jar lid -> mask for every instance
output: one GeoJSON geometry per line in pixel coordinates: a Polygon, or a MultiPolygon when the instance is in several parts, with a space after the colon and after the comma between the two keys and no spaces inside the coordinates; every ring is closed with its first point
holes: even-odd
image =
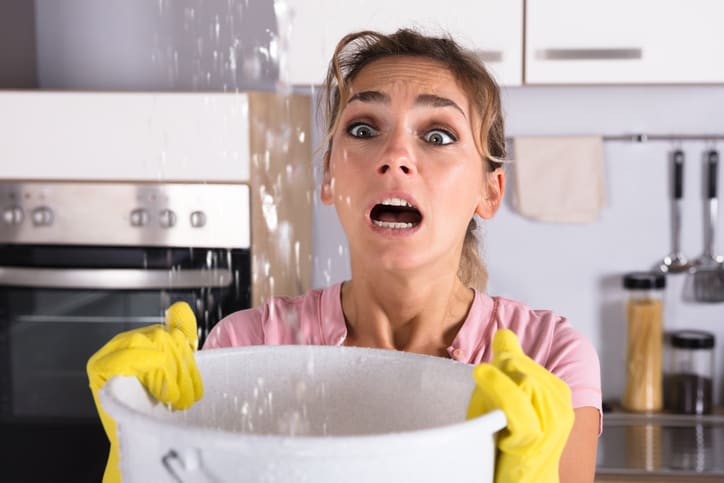
{"type": "Polygon", "coordinates": [[[623,286],[627,289],[663,289],[666,285],[666,279],[664,273],[654,272],[632,272],[624,275],[623,280],[623,286]]]}
{"type": "Polygon", "coordinates": [[[680,331],[672,332],[670,339],[673,347],[691,349],[710,349],[714,347],[715,341],[715,336],[711,333],[695,330],[682,330],[680,331]]]}

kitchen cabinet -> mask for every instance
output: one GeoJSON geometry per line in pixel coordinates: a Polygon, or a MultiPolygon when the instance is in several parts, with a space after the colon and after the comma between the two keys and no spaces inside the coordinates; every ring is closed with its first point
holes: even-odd
{"type": "Polygon", "coordinates": [[[347,33],[362,30],[375,30],[388,33],[402,27],[416,27],[429,34],[449,33],[464,46],[478,52],[499,83],[506,85],[520,85],[522,81],[523,0],[480,0],[473,2],[462,0],[452,0],[443,3],[427,0],[355,0],[344,2],[333,0],[287,0],[284,4],[286,10],[277,12],[280,25],[280,34],[287,44],[287,59],[282,59],[288,69],[288,82],[292,84],[322,84],[330,58],[338,41],[347,33]]]}
{"type": "Polygon", "coordinates": [[[724,83],[724,30],[720,26],[724,15],[724,3],[719,0],[610,0],[603,2],[592,0],[531,0],[526,2],[525,84],[557,84],[724,83]]]}
{"type": "Polygon", "coordinates": [[[130,93],[22,90],[18,91],[0,91],[0,129],[3,139],[0,145],[0,177],[13,179],[118,180],[230,181],[243,182],[250,178],[248,155],[250,149],[249,94],[130,93]]]}

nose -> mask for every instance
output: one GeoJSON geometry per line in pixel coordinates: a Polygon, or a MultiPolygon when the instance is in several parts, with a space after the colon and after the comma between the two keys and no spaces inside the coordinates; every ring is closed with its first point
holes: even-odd
{"type": "Polygon", "coordinates": [[[412,136],[403,129],[397,129],[394,134],[390,137],[384,148],[380,161],[377,166],[377,172],[380,174],[399,174],[408,175],[416,173],[416,165],[414,155],[412,136]]]}

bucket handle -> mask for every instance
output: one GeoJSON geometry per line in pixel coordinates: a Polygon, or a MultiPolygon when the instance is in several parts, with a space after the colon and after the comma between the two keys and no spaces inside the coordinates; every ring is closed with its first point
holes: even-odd
{"type": "Polygon", "coordinates": [[[161,463],[175,483],[219,483],[222,481],[213,475],[204,467],[199,450],[195,448],[184,452],[184,455],[174,449],[170,449],[166,454],[161,457],[161,463]]]}

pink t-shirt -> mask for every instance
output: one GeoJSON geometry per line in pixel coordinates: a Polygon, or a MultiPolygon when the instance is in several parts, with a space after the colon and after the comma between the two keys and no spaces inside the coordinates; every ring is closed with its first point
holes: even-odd
{"type": "MultiPolygon", "coordinates": [[[[594,407],[601,411],[602,400],[599,359],[593,346],[566,319],[548,310],[533,310],[521,303],[500,297],[491,297],[476,290],[473,302],[465,321],[447,351],[452,359],[471,364],[490,361],[492,357],[491,341],[497,329],[506,328],[515,332],[525,353],[568,384],[571,390],[573,408],[594,407]]],[[[203,347],[207,349],[251,345],[307,344],[312,345],[342,345],[347,334],[340,298],[341,283],[327,288],[310,290],[302,296],[292,297],[276,296],[259,308],[242,310],[229,315],[219,322],[210,333],[203,347]]]]}

